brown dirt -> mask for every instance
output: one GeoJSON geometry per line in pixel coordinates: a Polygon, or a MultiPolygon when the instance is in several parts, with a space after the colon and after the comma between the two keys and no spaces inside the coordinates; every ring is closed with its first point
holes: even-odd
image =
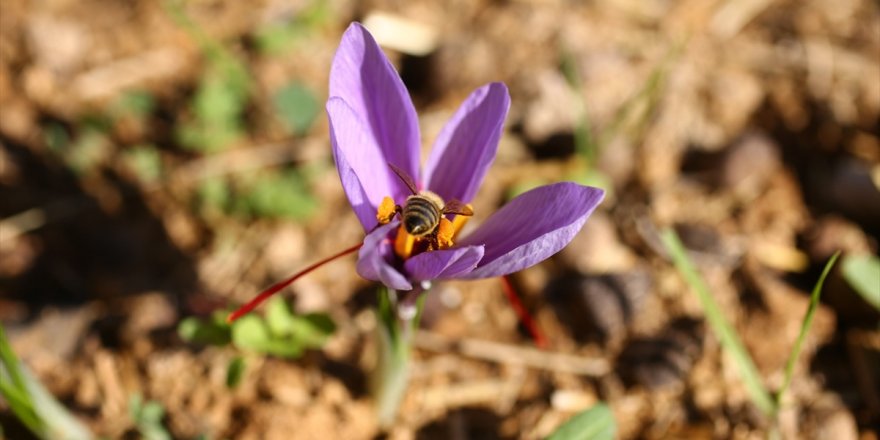
{"type": "MultiPolygon", "coordinates": [[[[549,0],[447,2],[331,1],[327,13],[280,54],[260,52],[256,36],[262,28],[302,15],[309,2],[188,1],[182,9],[199,30],[243,61],[254,83],[244,118],[245,133],[228,151],[212,156],[187,151],[175,140],[174,129],[193,120],[190,102],[207,61],[197,40],[163,2],[47,1],[3,0],[0,17],[0,319],[12,335],[15,349],[47,387],[97,434],[110,439],[137,437],[126,405],[135,392],[165,405],[165,424],[175,438],[430,438],[543,438],[574,413],[601,400],[613,408],[620,438],[763,438],[771,426],[752,405],[733,364],[705,323],[699,302],[665,256],[657,231],[675,226],[771,389],[776,389],[820,269],[834,251],[877,254],[880,219],[880,7],[869,0],[644,1],[572,2],[549,0]],[[293,79],[324,95],[331,58],[346,25],[377,11],[393,12],[437,33],[437,46],[428,56],[410,56],[389,50],[416,102],[427,147],[468,91],[489,81],[503,81],[511,88],[512,106],[497,158],[476,201],[477,219],[494,210],[515,186],[560,180],[594,168],[607,177],[612,192],[570,247],[549,261],[512,277],[549,340],[552,355],[536,355],[495,279],[435,286],[416,346],[414,372],[397,424],[384,435],[375,420],[366,380],[375,364],[373,287],[356,275],[351,256],[313,273],[286,291],[299,311],[326,311],[340,327],[326,347],[295,361],[251,355],[240,387],[225,388],[226,365],[236,350],[188,346],[174,332],[179,319],[243,301],[290,272],[357,242],[362,233],[335,178],[323,114],[307,133],[291,137],[273,113],[271,96],[293,79]],[[213,175],[246,176],[247,171],[316,166],[310,185],[321,206],[308,220],[247,219],[193,208],[198,184],[213,175]],[[143,117],[120,116],[98,138],[90,167],[80,171],[46,141],[55,129],[76,141],[88,136],[88,117],[105,113],[129,90],[146,90],[155,98],[155,108],[143,117]],[[156,149],[166,176],[158,184],[142,180],[125,161],[125,153],[140,144],[156,149]],[[574,152],[580,105],[602,147],[589,165],[574,152]],[[570,87],[560,65],[575,65],[581,88],[570,87]]],[[[880,350],[877,315],[833,272],[798,364],[779,426],[785,438],[877,439],[880,420],[880,350]]],[[[8,436],[25,435],[0,403],[0,419],[8,436]]]]}

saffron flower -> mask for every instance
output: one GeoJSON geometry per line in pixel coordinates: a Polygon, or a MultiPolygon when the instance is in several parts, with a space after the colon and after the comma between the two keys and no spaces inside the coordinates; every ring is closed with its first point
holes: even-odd
{"type": "MultiPolygon", "coordinates": [[[[269,297],[321,265],[358,250],[357,271],[363,278],[380,282],[392,290],[420,292],[433,280],[474,279],[502,276],[533,266],[558,252],[572,240],[604,196],[604,190],[568,182],[557,183],[537,188],[518,196],[485,220],[471,233],[459,239],[461,228],[473,212],[470,204],[495,156],[510,102],[506,86],[501,83],[491,83],[477,89],[467,98],[440,133],[423,169],[420,168],[420,134],[415,108],[400,77],[368,31],[358,23],[352,23],[345,32],[332,64],[326,109],[330,124],[332,151],[344,191],[366,234],[363,242],[325,259],[270,287],[227,317],[230,322],[247,313],[269,297]],[[401,221],[410,198],[416,195],[428,199],[440,212],[435,218],[423,209],[420,215],[432,218],[426,234],[401,221]]],[[[505,279],[505,289],[516,307],[520,308],[509,284],[505,279]]],[[[528,322],[528,315],[519,309],[518,314],[528,322]]]]}
{"type": "Polygon", "coordinates": [[[471,233],[458,240],[458,233],[468,216],[452,214],[444,215],[432,236],[415,237],[401,222],[400,207],[405,207],[412,193],[403,176],[412,176],[417,192],[437,197],[444,204],[468,205],[477,192],[494,158],[510,103],[507,87],[501,83],[492,83],[476,89],[463,103],[439,134],[424,168],[420,169],[420,134],[415,108],[401,79],[368,31],[358,23],[353,23],[344,34],[331,68],[327,110],[334,158],[346,194],[367,235],[359,252],[357,271],[364,278],[380,282],[392,289],[406,291],[432,280],[473,279],[501,276],[530,267],[558,252],[572,240],[604,196],[604,190],[568,182],[557,183],[537,188],[518,196],[485,220],[471,233]]]}

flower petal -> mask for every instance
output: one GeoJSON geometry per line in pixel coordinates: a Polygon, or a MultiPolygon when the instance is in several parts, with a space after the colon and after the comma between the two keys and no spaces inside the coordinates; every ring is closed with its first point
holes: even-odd
{"type": "Polygon", "coordinates": [[[461,274],[473,270],[483,256],[484,252],[483,246],[470,246],[466,247],[425,252],[408,259],[404,264],[405,269],[413,281],[421,281],[446,278],[453,278],[461,274]]]}
{"type": "Polygon", "coordinates": [[[393,229],[399,226],[399,222],[395,221],[377,228],[366,236],[360,250],[356,270],[361,277],[382,283],[388,287],[397,290],[411,290],[412,286],[405,276],[388,263],[392,250],[388,235],[393,229]]]}
{"type": "Polygon", "coordinates": [[[427,188],[441,196],[444,200],[457,199],[469,203],[476,193],[489,167],[494,159],[506,116],[510,105],[510,99],[506,86],[502,83],[491,83],[475,90],[463,103],[438,136],[425,167],[425,180],[427,188]]]}
{"type": "Polygon", "coordinates": [[[384,197],[392,194],[391,172],[384,160],[380,149],[366,129],[364,122],[342,98],[335,97],[328,100],[326,108],[330,125],[330,134],[332,149],[337,169],[345,192],[352,207],[366,231],[370,231],[377,223],[376,216],[377,208],[384,197]]]}
{"type": "MultiPolygon", "coordinates": [[[[352,23],[343,36],[331,67],[329,86],[329,97],[341,97],[365,123],[365,127],[381,150],[383,160],[402,169],[415,179],[419,180],[420,136],[416,111],[402,80],[368,31],[358,23],[352,23]]],[[[391,185],[396,191],[392,196],[397,200],[410,194],[400,180],[394,180],[391,185]]],[[[344,148],[357,148],[353,145],[344,148]]]]}
{"type": "Polygon", "coordinates": [[[604,197],[604,190],[568,182],[563,182],[537,188],[517,197],[491,216],[471,234],[459,241],[458,246],[485,245],[485,253],[477,268],[469,273],[462,274],[459,278],[472,279],[499,276],[515,272],[534,265],[559,251],[569,243],[581,228],[591,213],[604,197]]]}

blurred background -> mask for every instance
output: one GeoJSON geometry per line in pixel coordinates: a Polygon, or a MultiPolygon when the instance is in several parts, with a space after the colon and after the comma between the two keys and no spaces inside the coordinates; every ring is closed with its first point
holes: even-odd
{"type": "MultiPolygon", "coordinates": [[[[285,298],[251,320],[255,333],[237,332],[211,318],[308,264],[358,243],[363,233],[345,198],[333,165],[324,110],[329,66],[342,33],[351,21],[365,22],[399,70],[419,112],[425,151],[469,91],[490,81],[504,81],[513,101],[496,160],[474,204],[477,223],[513,196],[536,185],[568,179],[607,189],[608,197],[570,246],[551,260],[512,277],[522,299],[550,340],[549,354],[536,356],[496,280],[434,286],[416,344],[413,378],[391,438],[544,438],[571,415],[602,401],[614,414],[619,438],[764,438],[772,424],[753,404],[734,363],[706,322],[700,302],[670,262],[658,231],[674,227],[770,389],[777,390],[821,268],[837,249],[844,255],[826,282],[822,300],[798,360],[777,428],[785,438],[877,439],[880,418],[880,277],[875,270],[880,223],[880,6],[872,0],[708,0],[310,1],[3,0],[0,6],[0,318],[16,353],[45,388],[91,431],[104,438],[375,438],[379,435],[366,380],[375,363],[375,286],[357,277],[352,256],[329,264],[284,291],[285,298]],[[277,321],[305,331],[278,331],[277,321]]],[[[8,438],[30,438],[6,405],[0,402],[0,422],[8,438]]]]}

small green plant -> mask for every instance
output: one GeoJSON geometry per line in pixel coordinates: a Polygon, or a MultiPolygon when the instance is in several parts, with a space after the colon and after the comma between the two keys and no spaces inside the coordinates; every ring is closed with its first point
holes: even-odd
{"type": "Polygon", "coordinates": [[[321,106],[313,91],[304,85],[294,81],[278,91],[273,97],[273,102],[277,115],[292,133],[300,135],[306,133],[312,125],[321,110],[321,106]]]}
{"type": "Polygon", "coordinates": [[[155,99],[151,93],[141,90],[132,90],[124,93],[109,106],[108,110],[108,114],[115,118],[126,117],[144,118],[152,113],[156,106],[155,99]]]}
{"type": "Polygon", "coordinates": [[[783,385],[780,388],[776,395],[775,410],[778,411],[781,407],[784,394],[790,384],[793,373],[796,360],[799,354],[804,340],[808,332],[812,322],[813,316],[819,304],[822,287],[826,278],[840,255],[839,251],[829,259],[812,291],[811,296],[810,303],[803,319],[801,329],[789,356],[786,367],[783,385]]]}
{"type": "Polygon", "coordinates": [[[167,9],[180,27],[186,31],[199,43],[206,63],[191,105],[192,119],[181,125],[177,133],[177,138],[183,147],[195,151],[206,153],[222,151],[244,134],[244,127],[242,117],[245,107],[249,103],[252,79],[243,62],[221,44],[210,37],[185,13],[183,2],[172,0],[165,3],[167,9]]]}
{"type": "Polygon", "coordinates": [[[13,413],[23,425],[39,438],[46,439],[77,440],[87,440],[93,438],[92,434],[49,393],[29,372],[13,352],[2,326],[0,326],[0,395],[13,413]]]}
{"type": "Polygon", "coordinates": [[[870,255],[848,255],[843,258],[842,265],[842,275],[849,285],[871,305],[876,309],[880,311],[880,258],[870,255]]]}
{"type": "MultiPolygon", "coordinates": [[[[318,313],[299,315],[294,313],[286,301],[279,297],[268,303],[265,318],[254,315],[247,315],[229,325],[225,319],[225,313],[219,312],[207,319],[190,317],[183,320],[178,327],[178,332],[182,339],[195,343],[211,345],[226,345],[230,343],[242,350],[290,358],[300,357],[306,349],[321,348],[335,330],[335,325],[327,315],[318,313]]],[[[238,369],[244,367],[231,365],[229,369],[238,369]]],[[[233,372],[228,374],[237,375],[233,372]]]]}
{"type": "Polygon", "coordinates": [[[285,218],[295,220],[304,220],[310,217],[318,208],[318,201],[311,192],[306,177],[303,172],[298,169],[292,169],[277,173],[260,173],[248,181],[242,182],[238,188],[238,194],[233,200],[232,212],[243,216],[258,217],[285,218]]]}
{"type": "Polygon", "coordinates": [[[553,432],[548,438],[548,440],[614,440],[616,431],[616,423],[609,407],[603,403],[599,403],[590,408],[579,413],[572,417],[553,432]]]}
{"type": "Polygon", "coordinates": [[[248,103],[251,79],[243,64],[232,55],[224,51],[207,51],[207,65],[200,79],[199,85],[191,105],[193,119],[183,124],[177,134],[180,142],[186,149],[207,153],[222,151],[231,143],[241,137],[244,132],[242,116],[245,107],[248,103]]]}
{"type": "Polygon", "coordinates": [[[594,161],[597,157],[600,146],[597,139],[592,130],[587,110],[587,105],[583,97],[580,71],[577,67],[576,62],[571,53],[563,53],[562,57],[561,70],[572,92],[578,99],[574,100],[575,105],[574,112],[577,119],[574,133],[575,149],[578,154],[590,161],[594,161]]]}
{"type": "Polygon", "coordinates": [[[287,20],[272,22],[258,29],[254,36],[256,45],[262,53],[273,55],[279,55],[294,47],[296,43],[311,34],[331,17],[331,11],[326,1],[312,1],[295,16],[287,20]]]}
{"type": "Polygon", "coordinates": [[[106,133],[95,121],[83,123],[78,131],[72,136],[62,124],[51,122],[43,127],[43,137],[50,151],[58,156],[71,171],[78,175],[87,174],[111,155],[111,145],[106,133]]]}
{"type": "Polygon", "coordinates": [[[206,216],[228,215],[246,218],[279,218],[303,221],[311,217],[320,205],[310,188],[308,173],[299,168],[275,172],[262,172],[236,176],[234,180],[224,177],[211,177],[201,182],[197,190],[196,202],[202,214],[206,216]]]}
{"type": "Polygon", "coordinates": [[[171,440],[172,436],[165,427],[162,422],[165,415],[165,409],[160,402],[150,400],[145,402],[140,394],[135,394],[130,397],[129,404],[129,414],[142,438],[146,440],[171,440]]]}
{"type": "Polygon", "coordinates": [[[160,153],[154,145],[147,144],[145,145],[138,145],[127,148],[123,151],[123,160],[128,167],[133,171],[141,182],[146,183],[155,183],[162,177],[163,170],[160,153]]]}
{"type": "Polygon", "coordinates": [[[246,369],[246,363],[243,357],[237,356],[229,362],[227,369],[226,382],[226,386],[231,389],[237,387],[240,383],[246,369]]]}

